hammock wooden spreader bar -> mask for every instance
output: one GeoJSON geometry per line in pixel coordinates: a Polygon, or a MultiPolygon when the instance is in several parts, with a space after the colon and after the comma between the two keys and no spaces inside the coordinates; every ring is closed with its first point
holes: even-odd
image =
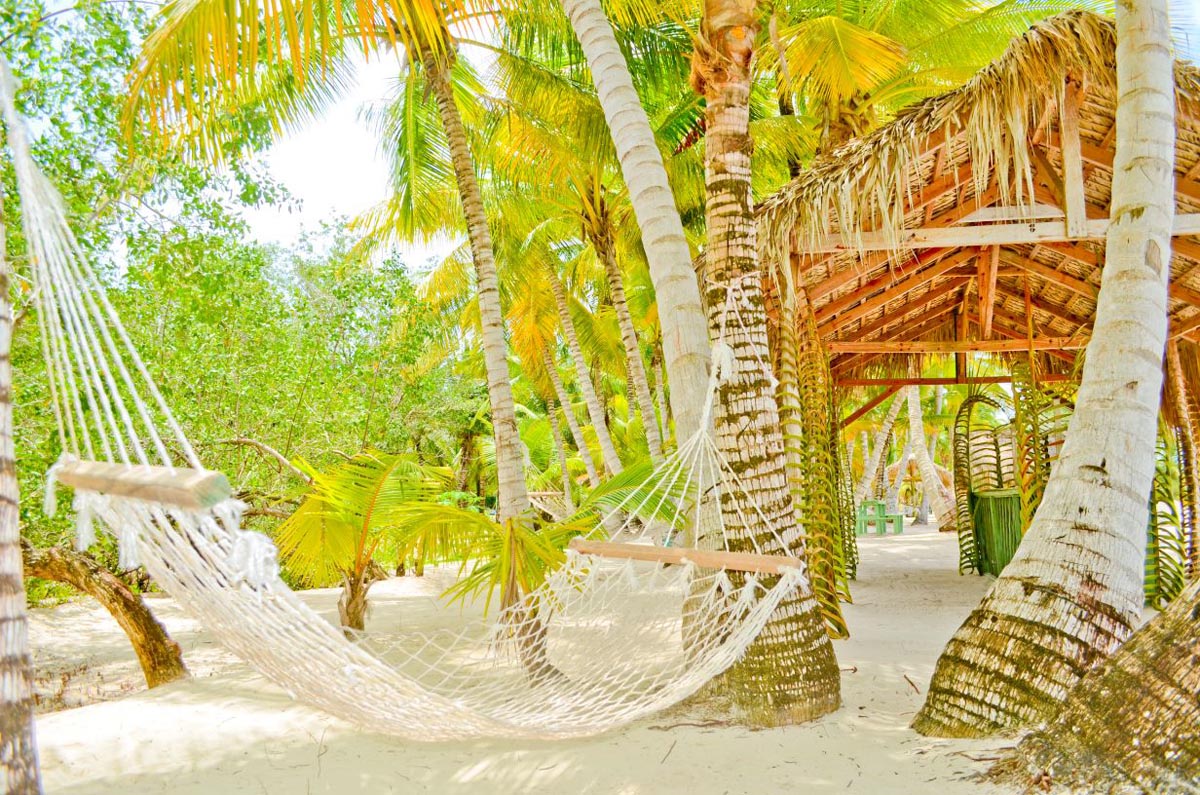
{"type": "Polygon", "coordinates": [[[703,568],[723,569],[772,575],[782,573],[785,568],[801,568],[801,560],[792,557],[739,552],[731,552],[679,547],[663,547],[646,544],[637,544],[591,541],[576,537],[570,543],[569,548],[577,553],[603,557],[669,564],[689,562],[703,568]]]}
{"type": "Polygon", "coordinates": [[[160,503],[191,510],[206,510],[231,497],[231,488],[224,474],[210,470],[144,465],[133,465],[77,460],[61,463],[55,473],[55,480],[72,488],[160,503]]]}

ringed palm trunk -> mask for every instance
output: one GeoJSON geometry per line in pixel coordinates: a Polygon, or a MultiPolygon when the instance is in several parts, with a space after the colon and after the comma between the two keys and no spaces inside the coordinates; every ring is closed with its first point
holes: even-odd
{"type": "Polygon", "coordinates": [[[641,232],[655,292],[663,335],[663,352],[670,385],[670,405],[675,419],[678,439],[687,439],[700,430],[707,390],[710,354],[706,320],[687,241],[653,131],[630,77],[629,71],[600,0],[562,0],[563,6],[587,58],[593,81],[615,146],[641,232]]]}
{"type": "Polygon", "coordinates": [[[543,350],[544,365],[556,394],[557,399],[562,408],[567,427],[584,462],[590,484],[593,489],[600,484],[600,479],[589,449],[571,405],[569,397],[552,356],[548,350],[543,350]]]}
{"type": "Polygon", "coordinates": [[[561,472],[566,507],[573,513],[575,509],[571,478],[568,469],[568,458],[560,424],[557,415],[557,405],[549,404],[547,413],[561,472]]]}
{"type": "Polygon", "coordinates": [[[1027,782],[1049,782],[1096,793],[1139,791],[1156,795],[1195,793],[1200,772],[1200,666],[1195,663],[1200,652],[1200,582],[1196,582],[1122,646],[1104,665],[1092,671],[1072,690],[1060,712],[1045,728],[1023,740],[1018,747],[1013,772],[1027,782]]]}
{"type": "MultiPolygon", "coordinates": [[[[785,450],[771,372],[764,302],[761,288],[750,181],[749,103],[754,22],[753,8],[730,20],[718,3],[709,2],[701,35],[705,46],[693,56],[693,82],[706,98],[706,212],[708,243],[705,255],[711,330],[727,347],[732,366],[718,387],[714,421],[717,443],[755,510],[736,510],[732,494],[723,494],[720,508],[731,548],[793,554],[804,559],[804,547],[785,467],[785,450]],[[727,302],[736,310],[725,313],[727,302]]],[[[721,678],[753,722],[771,726],[813,719],[836,709],[840,702],[839,671],[820,610],[808,580],[792,600],[780,606],[744,657],[721,678]]]]}
{"type": "MultiPolygon", "coordinates": [[[[888,436],[891,432],[901,407],[904,403],[904,397],[897,395],[892,401],[883,423],[875,436],[874,445],[870,448],[869,455],[865,457],[865,462],[863,476],[855,492],[855,504],[861,503],[867,496],[875,482],[880,464],[884,455],[888,436]]],[[[869,451],[864,440],[864,455],[869,451]]]]}
{"type": "Polygon", "coordinates": [[[427,51],[421,55],[427,80],[432,90],[447,137],[458,190],[465,217],[476,275],[483,343],[483,348],[495,441],[498,493],[498,516],[501,521],[513,518],[527,511],[530,505],[524,476],[523,459],[508,368],[503,315],[491,236],[461,117],[455,102],[448,74],[449,64],[443,55],[427,51]]]}
{"type": "Polygon", "coordinates": [[[899,513],[899,491],[906,475],[911,452],[912,441],[910,437],[906,442],[899,459],[896,476],[891,482],[887,489],[885,502],[887,513],[899,513]]]}
{"type": "Polygon", "coordinates": [[[1174,211],[1174,68],[1165,0],[1117,3],[1117,142],[1106,256],[1094,327],[1076,404],[1061,452],[1036,515],[1012,562],[951,640],[937,665],[925,704],[913,725],[919,732],[947,736],[977,736],[1034,724],[1050,717],[1088,669],[1107,658],[1130,636],[1140,617],[1148,502],[1155,466],[1156,427],[1162,385],[1171,228],[1174,211]]]}
{"type": "Polygon", "coordinates": [[[924,489],[925,497],[938,517],[940,529],[944,531],[953,531],[956,527],[956,515],[950,502],[947,498],[937,471],[925,442],[919,387],[909,386],[907,396],[909,427],[912,453],[917,463],[924,489]]]}
{"type": "Polygon", "coordinates": [[[555,298],[559,317],[570,356],[574,363],[578,384],[599,443],[603,464],[611,476],[622,472],[622,466],[609,433],[606,414],[593,385],[570,312],[566,291],[558,275],[552,268],[548,268],[550,285],[555,298]]]}
{"type": "Polygon", "coordinates": [[[635,396],[646,436],[651,459],[656,464],[663,460],[662,438],[660,434],[656,411],[650,390],[640,346],[626,299],[623,283],[623,274],[617,259],[610,233],[607,240],[594,236],[592,242],[604,264],[611,298],[617,317],[626,356],[628,382],[635,396]]]}
{"type": "Polygon", "coordinates": [[[0,783],[9,795],[30,795],[41,792],[33,719],[34,694],[32,662],[28,646],[23,569],[19,530],[19,498],[13,437],[12,376],[10,357],[13,322],[9,293],[9,273],[6,255],[2,208],[0,203],[0,783]]]}

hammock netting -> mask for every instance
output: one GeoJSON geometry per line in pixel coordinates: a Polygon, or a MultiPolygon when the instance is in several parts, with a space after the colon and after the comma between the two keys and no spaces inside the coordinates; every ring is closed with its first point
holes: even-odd
{"type": "MultiPolygon", "coordinates": [[[[202,509],[77,488],[74,497],[79,544],[87,547],[99,525],[118,538],[123,566],[143,565],[156,582],[207,628],[220,642],[297,699],[362,727],[422,741],[484,737],[555,738],[601,733],[682,701],[741,658],[782,603],[804,597],[808,582],[802,567],[784,568],[779,575],[761,576],[698,567],[611,559],[572,552],[540,588],[506,610],[488,615],[447,606],[436,624],[452,628],[352,638],[307,606],[280,578],[275,546],[267,536],[240,528],[244,504],[230,498],[202,509]]],[[[127,465],[131,474],[148,465],[200,472],[204,467],[161,395],[68,225],[61,198],[31,157],[26,129],[14,106],[15,83],[0,57],[0,104],[14,161],[43,351],[65,464],[78,460],[127,465]]],[[[698,547],[730,549],[724,519],[731,509],[751,515],[758,507],[739,503],[744,493],[707,432],[686,441],[653,475],[659,517],[666,504],[676,526],[685,526],[698,547]]],[[[638,517],[646,505],[624,504],[595,524],[657,544],[638,517]]],[[[738,549],[775,553],[791,546],[776,537],[768,550],[746,541],[738,549]]],[[[714,385],[722,365],[715,355],[714,385]]],[[[46,501],[53,501],[53,472],[46,501]]]]}

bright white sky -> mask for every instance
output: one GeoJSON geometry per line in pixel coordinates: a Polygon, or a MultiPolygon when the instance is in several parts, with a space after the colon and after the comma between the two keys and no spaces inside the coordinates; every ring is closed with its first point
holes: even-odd
{"type": "MultiPolygon", "coordinates": [[[[296,241],[303,229],[316,229],[321,222],[341,216],[353,216],[384,200],[386,193],[385,169],[374,133],[358,118],[362,106],[386,99],[400,70],[394,58],[383,56],[363,65],[358,72],[359,81],[355,89],[327,111],[321,120],[275,144],[262,156],[272,172],[301,203],[299,210],[261,209],[248,215],[253,235],[263,242],[275,242],[288,245],[296,241]]],[[[1173,0],[1171,5],[1179,55],[1200,62],[1200,0],[1173,0]]],[[[432,257],[442,258],[456,245],[450,240],[428,245],[414,245],[403,253],[408,266],[419,269],[432,257]]]]}

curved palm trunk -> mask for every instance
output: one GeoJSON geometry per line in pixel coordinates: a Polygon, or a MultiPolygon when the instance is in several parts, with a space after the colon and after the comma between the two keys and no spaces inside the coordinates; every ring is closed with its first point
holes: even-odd
{"type": "MultiPolygon", "coordinates": [[[[803,556],[805,552],[785,468],[785,451],[770,362],[764,305],[757,255],[751,188],[749,117],[750,69],[755,23],[752,11],[731,21],[709,2],[702,32],[706,46],[693,56],[693,75],[704,75],[697,86],[707,100],[706,168],[708,245],[705,254],[711,331],[727,347],[732,366],[718,387],[714,421],[717,443],[756,510],[737,510],[729,495],[723,495],[721,512],[730,546],[803,556]]],[[[792,601],[780,607],[742,659],[722,679],[754,722],[773,725],[813,719],[836,709],[840,702],[839,674],[831,643],[811,586],[805,586],[792,601]]]]}
{"type": "Polygon", "coordinates": [[[147,606],[144,600],[117,577],[102,567],[88,555],[57,547],[38,549],[22,539],[21,550],[26,572],[31,576],[65,583],[95,599],[107,610],[125,633],[138,658],[148,687],[152,688],[189,676],[179,644],[172,639],[147,606]]]}
{"type": "Polygon", "coordinates": [[[6,255],[1,196],[0,198],[0,783],[9,795],[30,795],[41,792],[33,719],[34,696],[32,662],[28,646],[22,559],[19,530],[19,498],[13,437],[12,376],[10,357],[13,321],[9,295],[9,267],[6,255]]]}
{"type": "Polygon", "coordinates": [[[1143,793],[1193,793],[1200,776],[1200,667],[1195,663],[1200,651],[1200,582],[1196,582],[1140,630],[1101,667],[1089,673],[1070,693],[1059,714],[1047,727],[1023,740],[1017,750],[1016,772],[1020,777],[1093,792],[1128,792],[1131,784],[1143,793]]]}
{"type": "Polygon", "coordinates": [[[885,501],[887,513],[899,513],[899,491],[907,471],[908,464],[911,457],[912,443],[911,436],[906,442],[899,458],[896,477],[892,480],[887,489],[885,501]]]}
{"type": "Polygon", "coordinates": [[[580,391],[599,442],[603,464],[610,475],[619,474],[623,469],[609,433],[606,414],[593,385],[571,315],[565,289],[558,275],[552,269],[548,269],[550,285],[555,298],[559,317],[569,354],[573,361],[580,391]]]}
{"type": "Polygon", "coordinates": [[[564,500],[569,511],[573,513],[575,509],[575,505],[572,490],[572,483],[568,469],[568,461],[565,444],[556,411],[557,407],[552,403],[548,408],[547,414],[560,467],[563,486],[564,500]]]}
{"type": "MultiPolygon", "coordinates": [[[[870,448],[869,456],[865,458],[863,477],[855,492],[855,501],[856,505],[864,500],[875,482],[882,459],[885,452],[887,439],[898,416],[901,407],[904,403],[904,397],[897,395],[892,401],[883,423],[875,436],[874,445],[870,448]]],[[[864,440],[864,454],[867,454],[867,446],[864,440]]]]}
{"type": "Polygon", "coordinates": [[[611,298],[617,317],[626,356],[628,381],[637,402],[652,461],[656,464],[663,460],[662,440],[654,404],[652,399],[640,346],[626,299],[623,283],[623,277],[610,236],[608,242],[593,238],[592,242],[604,264],[611,298]]]}
{"type": "Polygon", "coordinates": [[[580,426],[571,407],[571,403],[553,358],[548,350],[543,350],[544,364],[556,394],[557,400],[562,407],[565,421],[575,444],[580,453],[585,465],[590,485],[593,489],[600,484],[600,478],[580,426]]]}
{"type": "Polygon", "coordinates": [[[447,137],[458,190],[466,219],[477,283],[485,363],[495,440],[498,492],[498,516],[503,521],[524,513],[530,506],[523,469],[523,454],[517,424],[508,367],[503,315],[491,237],[466,135],[449,80],[447,61],[427,51],[421,55],[427,80],[433,92],[447,137]]]}
{"type": "Polygon", "coordinates": [[[1015,556],[992,589],[951,640],[937,666],[925,704],[913,727],[926,734],[974,736],[1036,723],[1051,715],[1091,666],[1111,655],[1131,634],[1140,617],[1148,503],[1155,465],[1156,425],[1161,391],[1174,186],[1174,88],[1170,35],[1165,0],[1117,3],[1117,143],[1106,257],[1093,334],[1087,350],[1076,409],[1038,511],[1015,556]]]}
{"type": "Polygon", "coordinates": [[[912,386],[907,388],[907,393],[909,425],[909,435],[912,453],[916,460],[921,476],[925,496],[938,518],[941,530],[950,532],[956,529],[956,515],[950,502],[947,498],[928,448],[926,447],[920,397],[919,387],[912,386]]]}
{"type": "Polygon", "coordinates": [[[600,0],[563,0],[562,4],[585,53],[621,165],[642,235],[654,286],[663,334],[663,351],[670,384],[670,401],[679,439],[687,439],[700,429],[707,389],[710,355],[706,321],[684,231],[655,138],[600,0]]]}

